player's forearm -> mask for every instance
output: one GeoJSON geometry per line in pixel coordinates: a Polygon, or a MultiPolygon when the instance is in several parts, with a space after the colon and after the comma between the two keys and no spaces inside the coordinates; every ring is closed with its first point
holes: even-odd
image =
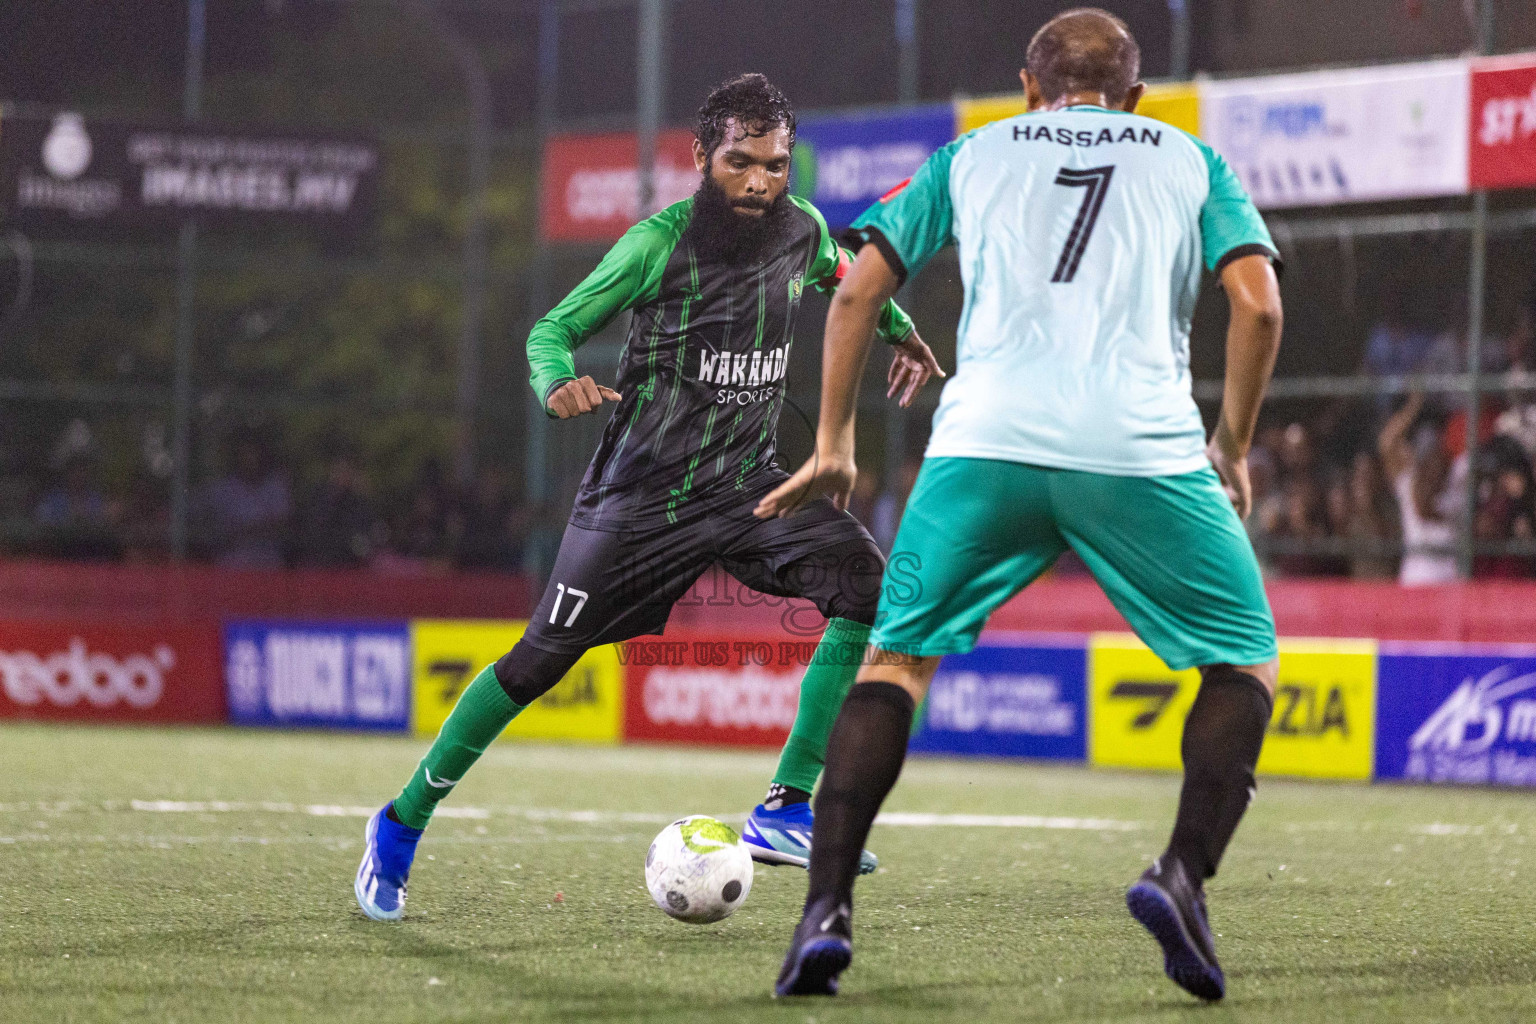
{"type": "Polygon", "coordinates": [[[1252,256],[1235,261],[1222,276],[1231,306],[1227,343],[1225,384],[1218,434],[1232,455],[1245,456],[1251,446],[1261,404],[1273,371],[1281,340],[1283,317],[1276,277],[1266,257],[1252,256]]]}
{"type": "Polygon", "coordinates": [[[817,450],[824,454],[851,457],[854,446],[854,431],[858,391],[871,342],[880,323],[883,306],[896,289],[896,278],[875,248],[866,245],[831,300],[824,341],[822,391],[817,450]]]}
{"type": "Polygon", "coordinates": [[[573,353],[575,346],[568,332],[552,319],[547,317],[540,320],[531,332],[527,342],[527,354],[531,372],[530,383],[538,400],[542,403],[547,401],[550,391],[560,383],[576,379],[573,353]]]}

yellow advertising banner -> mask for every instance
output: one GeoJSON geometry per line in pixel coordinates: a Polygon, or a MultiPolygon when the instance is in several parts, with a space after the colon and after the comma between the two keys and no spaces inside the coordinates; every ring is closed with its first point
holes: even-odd
{"type": "MultiPolygon", "coordinates": [[[[523,634],[525,621],[462,620],[418,620],[412,623],[413,669],[413,729],[418,735],[435,736],[465,688],[480,670],[506,653],[523,634]]],[[[610,744],[619,742],[623,712],[623,672],[615,645],[591,649],[558,684],[515,719],[501,737],[610,744]]]]}
{"type": "MultiPolygon", "coordinates": [[[[1366,780],[1372,777],[1375,730],[1376,648],[1374,641],[1336,640],[1281,640],[1276,703],[1257,770],[1263,774],[1366,780]]],[[[1173,672],[1134,636],[1127,634],[1098,634],[1091,638],[1089,658],[1089,750],[1091,763],[1103,766],[1180,770],[1180,743],[1184,721],[1198,690],[1198,670],[1173,672]]]]}
{"type": "MultiPolygon", "coordinates": [[[[1193,134],[1200,134],[1200,107],[1198,91],[1193,83],[1168,83],[1149,86],[1136,113],[1163,121],[1193,134]]],[[[1026,107],[1022,89],[1019,93],[956,101],[956,123],[960,134],[994,121],[1023,113],[1026,107]]]]}

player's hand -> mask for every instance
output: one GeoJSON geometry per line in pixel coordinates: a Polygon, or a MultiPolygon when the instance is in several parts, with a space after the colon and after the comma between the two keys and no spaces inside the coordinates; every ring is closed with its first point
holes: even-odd
{"type": "Polygon", "coordinates": [[[1223,425],[1219,424],[1207,448],[1207,456],[1221,480],[1224,490],[1241,519],[1246,520],[1251,512],[1252,502],[1252,490],[1249,476],[1246,451],[1241,451],[1225,430],[1223,425]]]}
{"type": "Polygon", "coordinates": [[[553,392],[548,399],[548,408],[560,418],[565,419],[594,411],[602,405],[604,401],[617,402],[622,401],[622,395],[612,389],[595,383],[590,375],[568,382],[553,392]]]}
{"type": "Polygon", "coordinates": [[[903,408],[908,407],[915,396],[932,377],[936,376],[942,379],[946,376],[930,349],[914,329],[904,340],[892,346],[893,354],[888,376],[887,398],[893,397],[900,391],[899,405],[903,408]]]}
{"type": "Polygon", "coordinates": [[[846,508],[858,473],[852,459],[813,455],[796,473],[762,499],[754,511],[754,515],[763,519],[789,516],[809,502],[821,496],[830,496],[835,506],[840,509],[846,508]]]}

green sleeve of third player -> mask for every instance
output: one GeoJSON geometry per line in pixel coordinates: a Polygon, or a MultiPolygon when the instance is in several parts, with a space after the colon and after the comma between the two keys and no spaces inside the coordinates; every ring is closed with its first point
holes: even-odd
{"type": "Polygon", "coordinates": [[[1199,215],[1204,261],[1208,270],[1218,273],[1231,261],[1246,255],[1265,254],[1279,264],[1278,252],[1262,217],[1229,165],[1219,154],[1197,139],[1197,143],[1206,159],[1209,181],[1209,193],[1199,215]]]}
{"type": "Polygon", "coordinates": [[[877,246],[903,282],[921,270],[934,255],[953,240],[953,206],[949,189],[950,167],[956,152],[967,139],[966,135],[938,150],[923,164],[907,183],[881,199],[856,219],[852,227],[866,242],[877,246]]]}
{"type": "MultiPolygon", "coordinates": [[[[836,243],[819,211],[811,204],[793,195],[791,200],[813,217],[819,227],[820,235],[819,245],[808,272],[808,278],[815,287],[828,294],[834,291],[852,263],[854,255],[836,243]]],[[[893,344],[904,340],[914,331],[914,325],[908,314],[892,300],[887,300],[882,309],[876,333],[883,341],[893,344]]]]}
{"type": "Polygon", "coordinates": [[[679,202],[630,228],[583,281],[532,328],[526,344],[531,373],[530,382],[539,401],[546,406],[550,394],[556,387],[575,379],[574,350],[609,324],[620,312],[641,305],[657,297],[665,267],[687,222],[691,208],[691,199],[679,202]]]}

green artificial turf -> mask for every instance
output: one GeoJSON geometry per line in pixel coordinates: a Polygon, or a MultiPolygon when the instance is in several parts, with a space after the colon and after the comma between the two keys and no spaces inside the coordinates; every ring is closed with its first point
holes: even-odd
{"type": "Polygon", "coordinates": [[[767,755],[674,749],[496,746],[444,806],[487,816],[439,818],[420,849],[403,924],[374,924],[355,909],[351,889],[366,809],[384,803],[413,768],[424,746],[414,739],[236,731],[76,729],[0,726],[0,1022],[41,1021],[581,1021],[727,1022],[1164,1020],[1267,1021],[1531,1020],[1536,1017],[1535,802],[1528,793],[1267,782],[1208,892],[1230,985],[1225,1004],[1203,1008],[1163,978],[1153,942],[1125,915],[1122,893],[1164,841],[1177,795],[1177,778],[1029,764],[912,760],[886,810],[1103,819],[980,827],[879,825],[870,840],[884,867],[859,883],[854,962],[838,999],[774,1001],[768,995],[805,889],[799,869],[760,869],[743,910],[718,926],[682,926],[656,911],[644,889],[642,863],[649,840],[670,819],[692,811],[739,818],[761,795],[774,763],[767,755]],[[220,801],[263,806],[152,811],[144,801],[220,801]]]}

